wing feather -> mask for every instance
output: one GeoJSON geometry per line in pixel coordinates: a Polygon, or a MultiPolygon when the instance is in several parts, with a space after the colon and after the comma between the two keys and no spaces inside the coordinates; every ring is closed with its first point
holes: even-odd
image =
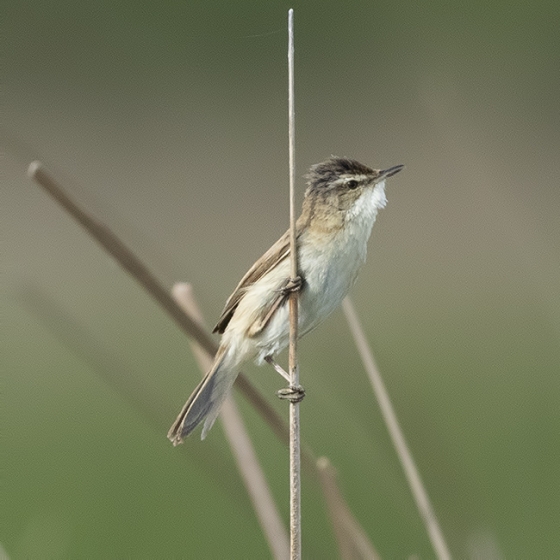
{"type": "MultiPolygon", "coordinates": [[[[289,230],[275,243],[270,248],[260,259],[258,259],[241,280],[227,301],[224,309],[213,331],[221,334],[224,332],[244,295],[249,287],[255,283],[271,270],[275,268],[280,263],[290,256],[290,251],[289,230]]],[[[286,299],[286,295],[281,290],[280,285],[277,297],[272,298],[262,313],[261,318],[250,331],[253,337],[264,329],[276,311],[286,299]]]]}

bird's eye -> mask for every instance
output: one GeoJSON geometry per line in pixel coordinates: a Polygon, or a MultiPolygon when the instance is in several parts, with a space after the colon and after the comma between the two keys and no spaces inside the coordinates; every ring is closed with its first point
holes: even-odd
{"type": "Polygon", "coordinates": [[[357,188],[359,183],[358,182],[357,180],[349,180],[346,182],[346,186],[350,189],[354,189],[357,188]]]}

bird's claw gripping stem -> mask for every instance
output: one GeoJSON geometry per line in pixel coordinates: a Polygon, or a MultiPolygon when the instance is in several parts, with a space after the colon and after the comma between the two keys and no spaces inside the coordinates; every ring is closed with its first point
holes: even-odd
{"type": "Polygon", "coordinates": [[[281,390],[277,391],[278,398],[288,400],[292,403],[298,403],[302,401],[305,396],[305,390],[300,384],[295,386],[290,386],[281,390]]]}
{"type": "Polygon", "coordinates": [[[287,296],[292,293],[300,291],[303,285],[303,278],[300,276],[296,276],[296,277],[288,279],[286,285],[281,288],[280,291],[282,295],[287,296]]]}

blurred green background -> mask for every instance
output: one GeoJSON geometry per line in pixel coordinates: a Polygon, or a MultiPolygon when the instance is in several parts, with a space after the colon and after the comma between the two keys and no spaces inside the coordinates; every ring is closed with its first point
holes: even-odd
{"type": "MultiPolygon", "coordinates": [[[[203,444],[196,436],[174,450],[164,434],[200,376],[185,337],[156,305],[49,197],[25,177],[26,164],[39,157],[73,193],[136,250],[169,288],[177,280],[191,281],[209,323],[213,322],[242,273],[287,227],[286,12],[296,8],[297,175],[332,154],[350,156],[372,166],[407,165],[388,185],[389,204],[374,229],[368,261],[352,294],[455,558],[560,558],[560,60],[559,4],[556,0],[529,2],[274,2],[150,1],[11,1],[4,8],[2,228],[2,475],[0,541],[12,559],[100,558],[265,558],[270,556],[218,425],[203,444]]],[[[335,464],[351,508],[384,558],[434,557],[340,311],[300,345],[302,378],[308,393],[302,409],[303,438],[335,464]]],[[[317,483],[305,477],[303,502],[304,558],[329,559],[338,556],[317,483]]],[[[286,452],[242,398],[238,398],[284,517],[288,513],[286,452]]],[[[268,368],[248,368],[248,374],[284,415],[287,409],[273,395],[283,382],[268,368]]]]}

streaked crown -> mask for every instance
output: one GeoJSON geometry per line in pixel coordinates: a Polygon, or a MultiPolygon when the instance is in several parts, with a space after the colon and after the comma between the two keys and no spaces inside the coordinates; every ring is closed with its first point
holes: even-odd
{"type": "Polygon", "coordinates": [[[322,189],[342,179],[368,180],[369,181],[377,177],[379,172],[368,167],[355,160],[342,157],[331,156],[328,160],[314,165],[310,169],[309,173],[306,176],[310,189],[322,189]]]}

